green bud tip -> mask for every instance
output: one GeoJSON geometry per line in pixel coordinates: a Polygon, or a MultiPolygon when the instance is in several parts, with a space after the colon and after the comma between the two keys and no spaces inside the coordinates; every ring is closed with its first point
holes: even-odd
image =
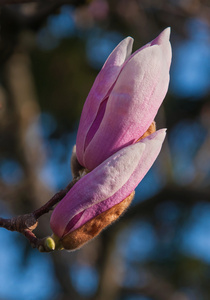
{"type": "Polygon", "coordinates": [[[44,244],[47,250],[51,251],[55,250],[55,242],[53,238],[51,237],[47,237],[45,240],[44,244]]]}
{"type": "Polygon", "coordinates": [[[61,242],[60,238],[53,233],[51,236],[51,237],[53,240],[55,244],[55,250],[63,250],[64,249],[61,242]]]}

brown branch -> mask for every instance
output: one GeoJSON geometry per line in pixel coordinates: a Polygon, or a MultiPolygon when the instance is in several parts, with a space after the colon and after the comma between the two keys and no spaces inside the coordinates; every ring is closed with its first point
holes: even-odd
{"type": "Polygon", "coordinates": [[[31,213],[18,216],[10,219],[0,218],[0,227],[4,228],[11,231],[15,231],[20,233],[24,235],[29,241],[31,245],[33,248],[37,248],[40,252],[49,252],[55,249],[50,247],[49,246],[48,242],[50,238],[45,238],[41,239],[37,238],[33,231],[38,225],[38,219],[43,215],[49,212],[57,203],[63,199],[63,198],[78,180],[79,179],[73,179],[66,188],[57,193],[45,204],[38,209],[31,213]]]}
{"type": "Polygon", "coordinates": [[[73,179],[73,181],[69,183],[69,185],[64,189],[55,194],[48,202],[38,209],[33,212],[34,217],[37,219],[42,216],[42,215],[47,213],[51,210],[52,210],[55,205],[62,199],[73,186],[77,181],[76,179],[73,179]]]}

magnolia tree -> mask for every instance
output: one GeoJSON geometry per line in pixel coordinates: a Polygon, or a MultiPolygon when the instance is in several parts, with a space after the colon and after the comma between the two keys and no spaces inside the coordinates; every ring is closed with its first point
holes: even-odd
{"type": "Polygon", "coordinates": [[[81,117],[75,146],[73,150],[71,162],[73,180],[66,188],[55,195],[43,206],[29,214],[10,219],[0,218],[0,226],[13,231],[17,231],[25,235],[29,240],[32,246],[44,252],[63,249],[72,250],[77,249],[96,236],[106,227],[116,220],[126,209],[130,204],[134,196],[134,190],[154,163],[161,149],[166,133],[165,128],[157,131],[154,119],[161,104],[167,92],[169,81],[169,72],[171,61],[171,46],[169,41],[170,29],[166,28],[156,39],[141,48],[131,55],[133,39],[129,37],[125,39],[113,50],[98,75],[85,102],[81,117]],[[37,227],[39,217],[46,213],[53,209],[50,224],[53,233],[51,237],[38,239],[32,231],[37,227]]]}

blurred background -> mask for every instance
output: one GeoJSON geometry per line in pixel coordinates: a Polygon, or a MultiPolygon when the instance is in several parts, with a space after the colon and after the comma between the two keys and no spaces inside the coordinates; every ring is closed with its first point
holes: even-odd
{"type": "MultiPolygon", "coordinates": [[[[63,188],[71,181],[70,158],[75,139],[82,107],[94,80],[108,55],[123,38],[129,35],[135,39],[134,50],[155,38],[164,28],[170,26],[172,30],[171,39],[173,54],[170,87],[163,105],[156,118],[158,128],[168,127],[167,139],[157,161],[137,189],[132,205],[123,217],[94,240],[80,250],[73,252],[62,251],[49,254],[41,253],[31,248],[28,242],[22,235],[0,229],[0,300],[68,300],[84,299],[99,300],[210,300],[210,108],[210,4],[208,0],[99,0],[85,1],[63,0],[43,1],[0,0],[0,216],[7,217],[30,212],[44,204],[56,192],[63,188]]],[[[43,216],[36,232],[40,238],[50,234],[49,216],[43,216]]]]}

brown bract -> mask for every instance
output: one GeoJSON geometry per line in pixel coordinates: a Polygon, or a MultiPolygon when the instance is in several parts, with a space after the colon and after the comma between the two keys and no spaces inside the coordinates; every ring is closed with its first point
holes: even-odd
{"type": "Polygon", "coordinates": [[[95,237],[106,227],[116,220],[127,208],[130,204],[134,196],[135,192],[133,191],[129,196],[122,201],[106,211],[100,214],[86,223],[81,227],[70,233],[65,236],[61,241],[63,247],[68,250],[74,250],[79,248],[88,241],[95,237]]]}
{"type": "Polygon", "coordinates": [[[153,121],[148,129],[137,141],[139,141],[145,138],[150,135],[156,131],[156,125],[155,121],[153,121]]]}

